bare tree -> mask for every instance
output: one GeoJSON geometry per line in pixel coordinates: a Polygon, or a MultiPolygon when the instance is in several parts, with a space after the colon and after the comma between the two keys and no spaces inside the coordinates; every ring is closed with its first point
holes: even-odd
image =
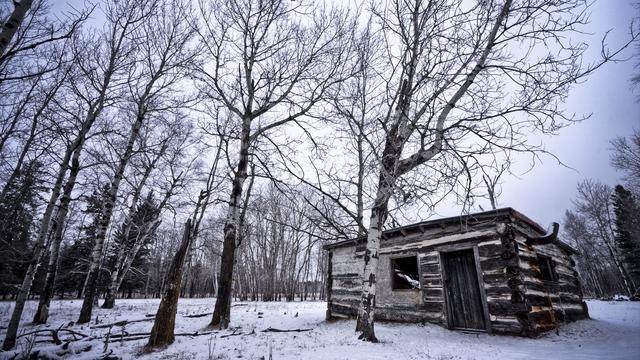
{"type": "Polygon", "coordinates": [[[235,162],[228,210],[224,230],[224,239],[217,298],[211,326],[226,328],[229,322],[227,317],[232,284],[238,223],[241,212],[241,200],[248,169],[250,148],[260,138],[290,124],[302,127],[301,118],[323,99],[327,90],[335,84],[343,80],[341,76],[342,45],[340,39],[343,29],[342,15],[336,12],[329,12],[303,4],[280,0],[259,1],[247,0],[215,1],[208,4],[201,2],[202,26],[199,32],[208,60],[199,73],[200,88],[211,100],[219,101],[238,124],[234,136],[238,143],[237,158],[235,162]]]}
{"type": "Polygon", "coordinates": [[[637,193],[640,192],[640,130],[636,130],[628,137],[617,137],[611,141],[612,148],[613,152],[611,156],[611,162],[612,166],[623,173],[625,182],[637,193]]]}
{"type": "MultiPolygon", "coordinates": [[[[96,117],[89,113],[81,123],[79,133],[67,148],[63,156],[52,186],[49,199],[46,204],[32,253],[32,258],[29,263],[27,271],[18,291],[16,302],[3,344],[3,350],[11,350],[15,345],[15,341],[20,320],[25,303],[30,291],[34,278],[46,251],[46,239],[48,235],[52,215],[57,201],[61,191],[63,182],[68,169],[73,152],[83,146],[87,134],[94,122],[96,117]]],[[[40,106],[40,113],[45,109],[51,99],[51,95],[44,98],[45,107],[40,106]]],[[[59,83],[54,88],[53,95],[59,90],[59,83]]],[[[32,119],[35,122],[37,118],[32,119]]]]}
{"type": "MultiPolygon", "coordinates": [[[[187,71],[194,56],[193,50],[188,48],[191,32],[187,24],[189,9],[185,4],[175,1],[157,2],[155,11],[132,35],[139,40],[140,53],[138,62],[140,69],[133,72],[138,74],[128,81],[133,100],[132,105],[137,109],[136,116],[129,139],[131,144],[138,140],[140,130],[145,123],[150,121],[150,117],[173,108],[184,107],[187,102],[176,94],[180,80],[188,75],[187,71]]],[[[125,249],[120,249],[116,266],[111,273],[111,282],[102,308],[112,308],[115,300],[115,294],[140,246],[144,243],[150,229],[144,232],[139,232],[139,238],[132,252],[127,253],[129,259],[125,260],[125,249]],[[124,265],[123,272],[119,269],[124,265]]],[[[166,138],[161,141],[160,152],[149,165],[137,188],[141,188],[152,170],[156,168],[158,160],[164,155],[170,139],[166,138]]],[[[172,179],[171,184],[161,200],[160,209],[164,208],[174,192],[174,188],[179,185],[183,176],[179,174],[176,178],[172,179]]],[[[141,193],[135,189],[129,211],[132,214],[141,193]]],[[[184,135],[168,132],[173,137],[184,139],[184,135]]],[[[124,235],[126,239],[131,228],[126,228],[124,235]]],[[[134,154],[132,147],[130,154],[134,154]]],[[[124,166],[121,173],[124,174],[124,166]]]]}
{"type": "Polygon", "coordinates": [[[503,175],[508,172],[511,164],[508,155],[505,160],[501,160],[495,157],[494,158],[490,166],[480,166],[482,173],[482,179],[486,187],[487,192],[487,196],[490,202],[491,208],[496,211],[497,207],[497,199],[501,194],[501,190],[499,187],[500,181],[503,175]]]}
{"type": "Polygon", "coordinates": [[[178,82],[185,74],[178,69],[186,68],[186,63],[192,58],[192,53],[185,50],[191,34],[183,26],[185,12],[174,3],[163,4],[159,2],[148,3],[136,1],[130,4],[125,4],[124,11],[129,13],[133,22],[126,40],[130,41],[131,63],[127,65],[129,90],[131,98],[131,115],[133,119],[130,130],[126,135],[124,150],[119,154],[107,197],[104,201],[100,223],[96,234],[90,267],[88,272],[84,300],[78,322],[84,323],[90,320],[101,258],[108,227],[111,221],[118,191],[126,169],[135,151],[134,147],[139,138],[141,129],[156,112],[183,106],[183,103],[178,104],[168,95],[175,91],[178,82]],[[136,51],[142,51],[140,58],[136,59],[136,51]],[[156,13],[161,14],[154,19],[156,13]]]}
{"type": "Polygon", "coordinates": [[[574,209],[566,212],[565,225],[568,238],[575,242],[576,246],[582,250],[578,260],[578,266],[585,279],[587,286],[598,296],[609,296],[623,292],[631,296],[633,295],[633,282],[624,266],[616,244],[616,218],[612,201],[614,192],[612,188],[600,182],[592,180],[584,180],[579,183],[577,189],[578,193],[577,198],[573,201],[574,209]]]}
{"type": "MultiPolygon", "coordinates": [[[[375,138],[377,121],[383,109],[379,88],[382,84],[376,81],[376,68],[380,63],[380,57],[383,47],[371,33],[372,29],[370,21],[362,30],[354,26],[349,35],[353,44],[347,63],[349,78],[327,94],[328,104],[322,116],[322,124],[331,126],[331,132],[325,136],[315,136],[314,141],[315,151],[299,161],[282,164],[292,176],[323,196],[319,199],[312,197],[306,198],[308,203],[312,199],[322,202],[331,202],[339,208],[345,217],[344,221],[336,222],[328,221],[340,237],[348,238],[365,236],[367,230],[364,221],[364,212],[371,200],[369,179],[380,147],[379,140],[375,138]],[[332,161],[338,157],[342,161],[332,161]]],[[[312,206],[323,206],[317,203],[312,206]]]]}
{"type": "Polygon", "coordinates": [[[212,192],[218,187],[217,178],[218,172],[220,171],[219,162],[223,145],[223,141],[220,139],[214,159],[208,174],[207,180],[204,188],[200,192],[192,216],[185,222],[183,235],[178,249],[174,256],[167,274],[160,302],[149,338],[148,342],[145,346],[145,351],[150,351],[167,346],[173,342],[175,337],[174,335],[175,319],[183,274],[182,274],[184,262],[189,253],[192,249],[191,243],[198,237],[201,223],[207,208],[211,203],[211,198],[212,192]]]}
{"type": "MultiPolygon", "coordinates": [[[[166,138],[162,140],[159,151],[147,166],[141,180],[134,191],[128,211],[127,218],[130,219],[134,213],[134,208],[138,202],[143,187],[152,169],[168,172],[167,180],[162,193],[160,202],[157,207],[157,211],[150,217],[148,223],[136,229],[136,239],[130,247],[123,246],[118,250],[114,266],[111,270],[110,281],[102,308],[112,308],[115,302],[116,294],[138,253],[146,243],[153,230],[159,226],[162,220],[161,213],[169,207],[171,198],[175,196],[177,192],[185,186],[185,180],[194,169],[190,160],[194,156],[188,152],[193,149],[190,143],[193,136],[191,132],[183,127],[170,126],[169,129],[173,128],[173,132],[169,131],[165,132],[166,138]],[[162,167],[158,165],[159,159],[168,150],[169,154],[168,166],[162,167]]],[[[135,225],[131,221],[127,221],[122,236],[127,240],[135,225]]],[[[177,124],[181,120],[173,119],[177,124]]]]}
{"type": "Polygon", "coordinates": [[[553,3],[538,0],[489,2],[480,2],[468,7],[461,1],[436,2],[395,0],[372,7],[383,42],[387,45],[385,81],[386,113],[380,121],[384,132],[384,144],[378,167],[376,196],[371,212],[367,239],[362,294],[357,327],[362,340],[376,341],[373,318],[376,293],[376,277],[380,236],[389,212],[389,202],[405,177],[418,175],[418,169],[433,169],[435,179],[441,179],[448,174],[439,175],[439,168],[447,169],[455,162],[459,163],[460,171],[451,172],[451,182],[455,183],[460,175],[470,178],[474,175],[467,166],[471,154],[476,156],[507,150],[536,154],[544,150],[526,141],[532,130],[542,133],[553,133],[573,121],[556,106],[575,82],[609,61],[638,36],[634,28],[629,42],[615,51],[602,50],[603,58],[598,62],[582,68],[580,60],[586,48],[585,44],[573,45],[569,36],[586,23],[587,1],[570,0],[553,3]]]}
{"type": "MultiPolygon", "coordinates": [[[[50,6],[46,0],[26,0],[12,2],[13,10],[6,17],[0,32],[0,85],[5,86],[6,82],[25,80],[32,77],[36,77],[55,70],[56,66],[33,66],[37,65],[44,65],[50,56],[56,54],[50,52],[51,46],[57,43],[65,42],[74,36],[80,27],[92,12],[92,9],[66,12],[56,19],[50,16],[50,6]],[[32,66],[26,67],[27,62],[32,66]]],[[[0,9],[0,15],[4,15],[4,9],[0,9]]]]}
{"type": "Polygon", "coordinates": [[[174,338],[175,318],[177,310],[178,299],[180,295],[180,284],[182,277],[182,270],[184,261],[190,246],[190,237],[192,229],[191,219],[188,219],[184,225],[182,240],[167,273],[167,284],[165,285],[161,300],[150,335],[149,340],[145,348],[148,351],[166,346],[174,342],[174,338]]]}

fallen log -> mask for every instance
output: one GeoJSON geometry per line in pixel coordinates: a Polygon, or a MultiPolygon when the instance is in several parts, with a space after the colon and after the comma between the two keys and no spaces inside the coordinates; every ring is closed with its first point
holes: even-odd
{"type": "Polygon", "coordinates": [[[262,332],[275,332],[279,333],[284,332],[305,332],[313,330],[312,328],[296,329],[279,329],[270,327],[261,331],[262,332]]]}
{"type": "Polygon", "coordinates": [[[230,334],[221,335],[219,338],[225,338],[234,336],[251,335],[255,334],[255,329],[248,333],[236,332],[236,330],[235,330],[230,334]]]}
{"type": "Polygon", "coordinates": [[[47,342],[51,342],[59,346],[63,342],[60,338],[60,333],[63,332],[71,334],[73,337],[73,341],[86,338],[89,336],[87,335],[70,329],[62,328],[62,326],[56,329],[41,329],[35,330],[21,334],[17,338],[33,335],[36,337],[51,336],[52,340],[47,342]]]}
{"type": "Polygon", "coordinates": [[[212,315],[213,313],[211,312],[207,312],[209,313],[195,314],[187,315],[183,315],[183,317],[190,318],[198,318],[212,315]]]}
{"type": "Polygon", "coordinates": [[[154,318],[143,318],[145,319],[129,320],[124,320],[108,324],[107,324],[92,326],[89,328],[91,329],[108,328],[116,326],[125,326],[128,324],[140,322],[152,321],[156,319],[154,318]]]}
{"type": "MultiPolygon", "coordinates": [[[[120,334],[112,334],[108,342],[113,343],[123,341],[132,341],[146,339],[150,336],[150,333],[127,333],[126,335],[120,334]]],[[[191,337],[207,335],[219,332],[217,331],[208,331],[206,332],[182,333],[175,333],[174,336],[187,336],[191,337]]]]}

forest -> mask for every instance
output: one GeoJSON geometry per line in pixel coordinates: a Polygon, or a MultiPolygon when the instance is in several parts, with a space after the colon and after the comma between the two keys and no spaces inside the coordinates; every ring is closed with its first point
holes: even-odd
{"type": "MultiPolygon", "coordinates": [[[[32,324],[49,324],[54,300],[81,300],[75,324],[97,322],[96,309],[116,309],[124,299],[161,299],[144,347],[150,351],[174,343],[177,304],[185,298],[212,298],[207,329],[229,329],[233,302],[292,302],[325,299],[327,259],[324,244],[363,237],[367,239],[362,294],[356,327],[361,340],[378,342],[374,329],[375,277],[382,231],[432,217],[440,206],[456,206],[460,215],[476,211],[482,203],[497,209],[502,185],[517,159],[555,158],[540,141],[590,117],[566,111],[562,104],[575,86],[609,64],[621,61],[638,48],[638,23],[627,24],[627,37],[611,45],[604,33],[597,60],[586,59],[588,45],[573,38],[589,31],[590,0],[504,0],[462,1],[393,0],[346,3],[278,0],[105,0],[64,4],[45,0],[24,0],[0,3],[0,299],[11,304],[2,350],[15,350],[27,302],[37,302],[32,324]]],[[[640,287],[640,130],[610,140],[611,165],[625,176],[616,187],[592,178],[578,183],[576,200],[567,205],[560,236],[580,251],[575,258],[585,298],[610,299],[619,295],[639,299],[640,287]]]]}

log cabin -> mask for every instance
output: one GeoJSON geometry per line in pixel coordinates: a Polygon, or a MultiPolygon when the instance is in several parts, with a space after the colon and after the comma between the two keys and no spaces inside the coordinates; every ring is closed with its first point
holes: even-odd
{"type": "MultiPolygon", "coordinates": [[[[548,233],[539,225],[512,207],[478,213],[427,221],[383,231],[376,280],[375,319],[386,321],[434,323],[452,329],[535,337],[546,331],[558,328],[562,323],[587,318],[588,310],[583,298],[580,282],[572,258],[576,250],[558,238],[558,223],[553,223],[553,230],[548,233]]],[[[366,237],[329,244],[324,247],[328,254],[327,283],[327,319],[356,317],[360,299],[366,237]]]]}

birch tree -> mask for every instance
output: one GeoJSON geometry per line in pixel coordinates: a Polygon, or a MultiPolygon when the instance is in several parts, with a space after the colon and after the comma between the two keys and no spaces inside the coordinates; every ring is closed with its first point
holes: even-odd
{"type": "MultiPolygon", "coordinates": [[[[35,54],[39,49],[46,48],[51,44],[59,41],[68,39],[75,34],[80,25],[85,21],[91,11],[80,11],[66,12],[59,21],[53,20],[47,16],[50,11],[50,4],[44,0],[12,1],[12,9],[0,8],[0,14],[4,20],[0,32],[0,75],[0,84],[7,78],[7,63],[14,61],[18,58],[35,54]]],[[[40,71],[29,73],[35,75],[44,73],[41,68],[40,71]]],[[[13,80],[16,76],[9,76],[13,80]]]]}
{"type": "MultiPolygon", "coordinates": [[[[49,232],[51,221],[55,206],[60,194],[73,152],[77,149],[81,149],[88,133],[96,118],[95,114],[90,111],[79,124],[79,130],[65,150],[61,160],[52,185],[49,198],[45,206],[35,240],[31,258],[25,275],[19,288],[18,293],[3,345],[3,350],[10,350],[15,346],[15,342],[21,316],[35,276],[38,269],[46,252],[46,239],[49,232]]],[[[47,95],[36,113],[37,115],[46,109],[52,97],[47,95]]],[[[52,88],[56,91],[50,94],[55,95],[60,86],[60,82],[52,88]]],[[[97,103],[104,101],[104,96],[98,96],[97,103]]],[[[37,122],[37,117],[32,120],[37,122]]],[[[100,111],[99,106],[95,110],[100,111]]],[[[8,52],[5,56],[9,56],[8,52]]]]}
{"type": "Polygon", "coordinates": [[[129,88],[124,101],[130,99],[130,108],[123,113],[133,117],[129,132],[125,136],[124,148],[120,154],[111,180],[109,193],[103,205],[101,220],[96,234],[90,267],[87,276],[87,287],[78,323],[84,323],[90,320],[95,289],[104,242],[107,235],[107,229],[111,221],[119,188],[130,160],[136,151],[135,146],[139,139],[141,129],[148,124],[152,116],[167,109],[183,107],[185,101],[174,96],[180,81],[185,74],[182,69],[188,68],[188,63],[193,57],[193,52],[187,48],[191,34],[185,25],[188,8],[182,3],[169,1],[163,2],[156,1],[151,3],[141,2],[134,2],[124,9],[136,15],[136,25],[131,28],[131,32],[127,40],[131,41],[131,57],[126,82],[129,88]]]}
{"type": "MultiPolygon", "coordinates": [[[[380,122],[384,132],[382,152],[379,159],[376,195],[371,211],[364,259],[363,286],[356,328],[362,340],[377,342],[374,329],[374,307],[376,295],[376,278],[381,234],[389,212],[389,203],[404,177],[428,174],[431,169],[447,168],[454,159],[464,168],[469,154],[489,154],[507,149],[532,154],[545,152],[543,148],[530,141],[532,132],[552,134],[576,119],[561,110],[560,104],[574,83],[613,58],[629,44],[613,51],[602,49],[603,58],[591,65],[581,65],[586,45],[571,40],[571,35],[577,33],[587,22],[588,3],[580,0],[569,0],[551,3],[539,0],[484,1],[471,4],[461,1],[413,1],[393,0],[372,6],[377,28],[386,48],[385,71],[382,76],[385,82],[385,113],[380,122]]],[[[437,181],[442,179],[435,169],[432,177],[437,181]]],[[[633,28],[630,41],[638,36],[633,28]]]]}
{"type": "MultiPolygon", "coordinates": [[[[189,178],[194,169],[191,160],[194,155],[190,153],[193,149],[193,135],[187,126],[172,126],[165,127],[167,137],[161,141],[159,149],[149,161],[145,168],[140,181],[134,190],[124,223],[124,227],[122,231],[122,238],[128,239],[134,230],[136,235],[134,241],[128,246],[121,246],[117,251],[115,262],[110,274],[110,279],[102,308],[113,308],[117,292],[120,287],[140,250],[146,245],[154,229],[158,228],[162,220],[162,213],[170,206],[170,202],[185,186],[185,180],[189,178]],[[148,221],[142,224],[135,224],[130,220],[134,214],[141,195],[150,174],[151,170],[164,171],[168,173],[160,191],[160,200],[154,212],[148,217],[148,221]],[[168,151],[165,167],[159,164],[160,160],[168,151]],[[134,225],[138,225],[135,230],[134,225]]],[[[176,123],[180,123],[180,119],[173,119],[176,123]]]]}
{"type": "Polygon", "coordinates": [[[4,23],[2,27],[2,31],[0,33],[0,56],[3,55],[15,34],[20,25],[23,21],[32,4],[33,0],[24,0],[19,2],[14,2],[14,8],[10,16],[4,23]]]}

